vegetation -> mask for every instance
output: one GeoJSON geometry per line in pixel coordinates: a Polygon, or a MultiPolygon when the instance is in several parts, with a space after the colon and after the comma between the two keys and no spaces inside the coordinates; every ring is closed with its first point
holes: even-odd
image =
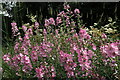
{"type": "MultiPolygon", "coordinates": [[[[32,10],[29,11],[29,9],[34,6],[27,6],[27,3],[17,3],[18,7],[13,8],[13,10],[16,8],[20,8],[19,11],[21,11],[27,9],[27,15],[21,14],[23,13],[16,12],[13,16],[14,21],[10,22],[11,26],[11,32],[6,32],[8,28],[6,26],[6,22],[4,25],[3,31],[5,37],[3,40],[8,42],[5,46],[4,44],[2,49],[3,53],[3,65],[1,70],[3,71],[3,78],[14,78],[19,79],[19,78],[23,79],[28,78],[43,79],[41,78],[48,79],[81,79],[94,80],[92,79],[99,80],[119,80],[120,78],[120,39],[119,26],[118,21],[119,21],[117,13],[118,13],[117,9],[115,8],[119,7],[117,6],[114,7],[116,12],[115,11],[115,16],[111,16],[103,17],[106,16],[104,10],[103,11],[103,12],[100,16],[100,18],[94,18],[95,15],[93,15],[94,11],[94,9],[90,8],[90,14],[88,10],[87,14],[86,19],[83,11],[87,11],[87,10],[83,10],[81,6],[84,5],[92,5],[93,3],[57,3],[38,3],[47,6],[51,6],[46,11],[43,6],[40,6],[39,11],[37,9],[35,10],[36,11],[32,10]],[[25,17],[15,17],[16,14],[18,16],[18,14],[22,16],[24,15],[25,17]],[[81,5],[79,10],[76,5],[81,5]],[[11,33],[11,36],[9,37],[8,33],[11,33]],[[47,13],[49,10],[48,14],[42,14],[45,13],[47,13]],[[55,5],[59,5],[56,8],[55,5]],[[90,15],[90,19],[88,15],[88,13],[90,15]],[[29,7],[27,8],[23,9],[25,8],[23,7],[29,7]],[[86,20],[87,18],[91,20],[86,20]],[[45,11],[42,13],[42,10],[45,11]],[[12,41],[11,43],[9,42],[12,41]]],[[[111,4],[109,3],[100,3],[98,4],[102,4],[103,9],[105,9],[106,5],[111,4]]],[[[29,3],[30,4],[36,4],[37,8],[37,3],[29,3]]],[[[5,21],[7,19],[3,19],[4,22],[5,21]]],[[[118,5],[117,2],[115,5],[118,5]]],[[[99,16],[99,11],[98,14],[99,16]]]]}

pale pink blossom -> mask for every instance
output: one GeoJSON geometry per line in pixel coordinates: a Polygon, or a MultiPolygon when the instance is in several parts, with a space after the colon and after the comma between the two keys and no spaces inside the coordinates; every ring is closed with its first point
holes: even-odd
{"type": "Polygon", "coordinates": [[[20,45],[17,41],[14,47],[15,54],[16,53],[19,51],[19,45],[20,45]]]}
{"type": "Polygon", "coordinates": [[[36,51],[32,51],[31,55],[30,53],[32,61],[34,62],[38,61],[38,56],[36,51]]]}
{"type": "Polygon", "coordinates": [[[107,38],[107,35],[103,33],[101,37],[103,38],[107,38]]]}
{"type": "Polygon", "coordinates": [[[80,13],[79,9],[75,9],[74,12],[74,13],[79,14],[80,13]]]}
{"type": "Polygon", "coordinates": [[[37,22],[35,22],[35,24],[34,28],[37,29],[39,27],[39,23],[37,22]]]}
{"type": "Polygon", "coordinates": [[[54,18],[49,18],[49,24],[55,25],[55,21],[54,18]]]}
{"type": "Polygon", "coordinates": [[[45,24],[44,25],[45,27],[49,26],[49,20],[47,19],[45,19],[45,24]]]}
{"type": "Polygon", "coordinates": [[[13,35],[14,36],[20,35],[16,33],[19,31],[17,27],[17,23],[13,22],[14,23],[11,23],[13,35]]]}
{"type": "Polygon", "coordinates": [[[61,17],[57,17],[56,19],[56,23],[58,26],[58,24],[62,23],[62,21],[61,17]]]}
{"type": "Polygon", "coordinates": [[[66,14],[64,11],[62,11],[57,15],[63,17],[64,16],[65,18],[66,14]]]}
{"type": "Polygon", "coordinates": [[[5,54],[3,57],[3,60],[7,63],[9,63],[11,61],[10,56],[9,54],[5,54]]]}
{"type": "Polygon", "coordinates": [[[69,4],[64,4],[64,9],[69,9],[70,8],[69,4]]]}
{"type": "Polygon", "coordinates": [[[22,28],[25,33],[27,31],[27,27],[23,25],[22,28]]]}

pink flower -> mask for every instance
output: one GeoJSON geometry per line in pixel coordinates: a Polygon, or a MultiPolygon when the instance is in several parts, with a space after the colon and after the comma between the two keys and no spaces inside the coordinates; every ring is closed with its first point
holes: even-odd
{"type": "Polygon", "coordinates": [[[81,39],[90,39],[90,35],[85,31],[87,30],[81,29],[80,28],[79,34],[81,39]]]}
{"type": "Polygon", "coordinates": [[[23,25],[22,28],[25,33],[27,31],[27,27],[23,25]]]}
{"type": "Polygon", "coordinates": [[[58,29],[55,30],[56,35],[58,35],[58,29]]]}
{"type": "Polygon", "coordinates": [[[66,20],[66,25],[69,25],[70,23],[70,21],[68,17],[66,20]]]}
{"type": "Polygon", "coordinates": [[[56,73],[54,72],[52,72],[52,77],[56,77],[56,73]]]}
{"type": "Polygon", "coordinates": [[[7,63],[11,61],[10,56],[9,54],[5,54],[3,57],[3,60],[7,63]]]}
{"type": "Polygon", "coordinates": [[[10,26],[16,26],[18,24],[14,22],[10,24],[12,25],[10,26]]]}
{"type": "Polygon", "coordinates": [[[75,44],[73,47],[73,51],[74,49],[76,51],[78,48],[75,44]]]}
{"type": "Polygon", "coordinates": [[[16,53],[19,51],[19,45],[20,45],[17,41],[14,47],[15,54],[16,53]]]}
{"type": "Polygon", "coordinates": [[[47,33],[46,29],[44,29],[43,32],[44,35],[48,34],[47,33]]]}
{"type": "Polygon", "coordinates": [[[56,23],[58,26],[58,24],[62,23],[62,21],[61,17],[57,17],[56,19],[56,23]]]}
{"type": "Polygon", "coordinates": [[[67,73],[68,78],[73,77],[74,76],[74,72],[75,68],[77,65],[77,64],[73,62],[73,58],[71,54],[64,53],[63,51],[60,51],[60,61],[62,65],[63,63],[64,68],[67,73]]]}
{"type": "Polygon", "coordinates": [[[45,19],[45,26],[44,24],[45,27],[49,26],[49,20],[45,19]]]}
{"type": "Polygon", "coordinates": [[[23,58],[21,57],[25,56],[21,53],[19,53],[18,56],[19,58],[23,58]]]}
{"type": "Polygon", "coordinates": [[[16,25],[18,24],[15,23],[11,23],[13,35],[14,36],[20,35],[16,33],[19,31],[16,25]]]}
{"type": "Polygon", "coordinates": [[[103,33],[101,37],[103,38],[107,38],[106,34],[103,33]]]}
{"type": "Polygon", "coordinates": [[[87,33],[85,38],[87,39],[91,39],[91,36],[88,34],[87,33]]]}
{"type": "Polygon", "coordinates": [[[39,23],[37,22],[35,22],[35,26],[34,26],[36,30],[39,26],[39,23]]]}
{"type": "Polygon", "coordinates": [[[31,63],[30,60],[30,58],[28,56],[24,55],[21,60],[21,64],[22,63],[25,65],[27,65],[31,63]]]}
{"type": "Polygon", "coordinates": [[[75,9],[74,12],[74,13],[79,14],[80,13],[79,9],[75,9]]]}
{"type": "Polygon", "coordinates": [[[91,59],[93,56],[96,56],[92,50],[88,50],[88,54],[91,59]]]}
{"type": "Polygon", "coordinates": [[[44,73],[41,68],[37,68],[35,69],[36,73],[36,77],[41,78],[43,78],[44,74],[44,73]]]}
{"type": "Polygon", "coordinates": [[[73,20],[71,23],[72,26],[75,26],[75,22],[73,20]]]}
{"type": "Polygon", "coordinates": [[[50,77],[56,77],[56,74],[54,66],[51,66],[51,70],[52,76],[50,77]]]}
{"type": "Polygon", "coordinates": [[[21,41],[23,40],[21,37],[20,35],[18,39],[21,41]]]}
{"type": "Polygon", "coordinates": [[[31,64],[27,65],[25,65],[22,67],[22,71],[26,73],[30,73],[30,72],[33,68],[31,64]]]}
{"type": "Polygon", "coordinates": [[[24,38],[25,40],[29,39],[29,35],[27,34],[25,34],[24,38]]]}
{"type": "Polygon", "coordinates": [[[34,62],[38,61],[38,56],[36,51],[32,51],[31,55],[30,53],[32,61],[34,62]]]}
{"type": "Polygon", "coordinates": [[[92,46],[93,50],[96,50],[96,47],[93,43],[92,46]]]}
{"type": "Polygon", "coordinates": [[[66,14],[64,11],[61,12],[57,15],[63,17],[64,16],[65,18],[66,14]]]}
{"type": "Polygon", "coordinates": [[[120,51],[118,47],[118,44],[114,43],[110,43],[112,44],[105,45],[100,47],[102,53],[104,57],[115,57],[120,55],[119,51],[120,51]]]}
{"type": "Polygon", "coordinates": [[[55,22],[53,18],[49,18],[49,24],[55,25],[55,22]]]}
{"type": "Polygon", "coordinates": [[[45,19],[45,23],[44,26],[46,27],[50,25],[55,25],[55,20],[52,18],[47,19],[49,20],[45,19]]]}
{"type": "Polygon", "coordinates": [[[64,9],[69,9],[70,7],[68,4],[64,4],[64,9]]]}
{"type": "Polygon", "coordinates": [[[82,34],[86,34],[86,30],[82,29],[80,29],[79,33],[82,34]]]}
{"type": "Polygon", "coordinates": [[[46,67],[47,66],[40,65],[40,68],[37,68],[35,69],[36,73],[36,77],[40,78],[39,79],[44,77],[48,75],[45,73],[48,73],[47,69],[48,70],[46,67]],[[46,75],[45,76],[45,74],[46,74],[46,75]]]}
{"type": "Polygon", "coordinates": [[[29,28],[26,33],[30,35],[34,35],[33,34],[32,28],[29,28]]]}

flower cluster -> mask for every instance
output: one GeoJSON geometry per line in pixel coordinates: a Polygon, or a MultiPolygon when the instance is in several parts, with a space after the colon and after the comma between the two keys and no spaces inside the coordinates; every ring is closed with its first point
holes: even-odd
{"type": "Polygon", "coordinates": [[[79,32],[80,34],[80,38],[81,38],[84,39],[82,38],[86,39],[90,39],[90,35],[85,31],[87,30],[82,29],[81,28],[79,32]]]}
{"type": "Polygon", "coordinates": [[[43,65],[40,65],[40,67],[35,69],[36,73],[36,77],[38,77],[40,79],[45,77],[49,78],[53,78],[57,75],[56,74],[54,66],[49,66],[47,67],[43,65]]]}
{"type": "Polygon", "coordinates": [[[73,77],[75,77],[75,72],[74,74],[75,68],[77,65],[77,64],[73,62],[73,58],[71,54],[64,53],[63,51],[60,51],[60,61],[62,65],[63,63],[64,68],[67,73],[66,73],[68,78],[73,77]]]}
{"type": "Polygon", "coordinates": [[[13,22],[14,23],[11,23],[13,36],[15,36],[19,35],[18,31],[20,30],[17,28],[17,23],[13,22]]]}
{"type": "Polygon", "coordinates": [[[52,18],[47,19],[45,21],[45,25],[44,26],[46,27],[50,25],[55,25],[55,20],[52,18]]]}
{"type": "Polygon", "coordinates": [[[100,47],[102,54],[104,57],[111,57],[114,58],[112,57],[120,56],[120,51],[118,45],[119,45],[118,42],[114,42],[109,44],[108,44],[100,47]]]}

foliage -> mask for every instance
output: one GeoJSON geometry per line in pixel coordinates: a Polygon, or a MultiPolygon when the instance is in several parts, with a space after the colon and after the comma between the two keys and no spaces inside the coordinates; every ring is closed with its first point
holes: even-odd
{"type": "Polygon", "coordinates": [[[29,16],[33,18],[31,18],[32,24],[25,24],[20,28],[17,27],[17,23],[13,22],[11,23],[12,29],[13,38],[16,37],[16,39],[14,43],[14,47],[11,46],[8,50],[8,52],[4,52],[3,61],[4,66],[3,67],[3,77],[12,77],[19,78],[17,77],[26,78],[36,78],[40,79],[45,78],[51,79],[58,78],[63,78],[61,79],[67,78],[74,79],[72,78],[83,79],[88,79],[107,80],[120,79],[119,77],[120,73],[120,41],[117,37],[113,39],[111,35],[107,34],[101,29],[96,28],[92,27],[89,29],[86,28],[82,21],[80,13],[81,13],[79,9],[77,9],[71,10],[71,8],[68,4],[64,4],[64,11],[62,11],[54,18],[51,17],[47,19],[45,19],[44,27],[43,29],[39,28],[42,26],[35,20],[35,16],[29,16]]]}

